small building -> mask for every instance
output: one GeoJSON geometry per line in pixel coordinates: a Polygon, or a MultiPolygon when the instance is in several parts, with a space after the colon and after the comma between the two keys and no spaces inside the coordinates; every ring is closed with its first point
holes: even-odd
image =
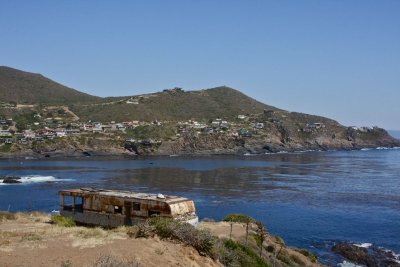
{"type": "Polygon", "coordinates": [[[60,200],[60,214],[67,217],[73,218],[76,222],[88,225],[97,225],[107,227],[117,227],[123,225],[134,225],[142,222],[152,216],[157,216],[174,219],[196,225],[198,220],[195,210],[194,202],[186,198],[175,196],[168,196],[161,194],[135,193],[128,191],[107,190],[90,188],[82,188],[78,189],[64,190],[58,192],[60,200]]]}
{"type": "Polygon", "coordinates": [[[8,130],[0,130],[0,137],[8,137],[12,136],[12,133],[8,130]]]}
{"type": "Polygon", "coordinates": [[[66,135],[65,131],[56,131],[55,133],[57,137],[65,137],[66,135]]]}
{"type": "Polygon", "coordinates": [[[73,129],[69,130],[64,130],[64,131],[66,135],[75,134],[80,134],[80,130],[76,129],[73,129]]]}
{"type": "Polygon", "coordinates": [[[24,133],[24,138],[29,139],[34,139],[36,136],[35,132],[28,130],[27,129],[24,133]]]}

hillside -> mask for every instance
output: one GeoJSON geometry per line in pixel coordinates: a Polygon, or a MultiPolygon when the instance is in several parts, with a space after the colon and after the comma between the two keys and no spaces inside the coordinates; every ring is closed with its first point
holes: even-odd
{"type": "Polygon", "coordinates": [[[245,243],[246,227],[238,222],[232,225],[232,238],[229,242],[230,224],[225,222],[212,223],[208,222],[201,222],[198,229],[174,223],[167,224],[161,223],[162,227],[154,228],[143,226],[124,226],[113,229],[56,224],[52,224],[50,216],[36,212],[24,213],[8,213],[0,211],[0,266],[52,266],[56,267],[63,266],[123,267],[154,266],[196,266],[200,267],[249,266],[263,267],[270,266],[282,267],[289,266],[310,266],[317,267],[322,265],[318,263],[315,256],[306,250],[287,247],[279,237],[268,235],[264,236],[262,256],[258,256],[259,248],[256,237],[256,225],[250,225],[249,230],[248,247],[245,243]],[[167,236],[173,224],[174,230],[179,236],[171,237],[167,236]],[[146,228],[146,232],[139,230],[146,228]]]}
{"type": "Polygon", "coordinates": [[[19,104],[60,104],[85,103],[98,101],[99,97],[92,96],[64,86],[45,77],[40,74],[30,73],[4,66],[0,66],[0,102],[16,102],[19,104]]]}
{"type": "Polygon", "coordinates": [[[119,154],[127,151],[142,154],[168,155],[173,154],[224,154],[267,153],[283,151],[324,150],[346,150],[383,147],[400,147],[400,140],[392,138],[385,130],[375,127],[346,127],[329,118],[301,113],[282,110],[259,102],[234,89],[224,86],[194,91],[185,91],[180,88],[166,89],[160,92],[140,95],[102,98],[88,95],[66,87],[37,74],[28,73],[5,67],[0,67],[0,103],[0,118],[1,126],[8,138],[0,138],[0,152],[11,155],[22,154],[69,154],[75,151],[90,151],[90,154],[103,153],[119,154]],[[80,132],[65,138],[53,139],[56,132],[72,128],[80,132]],[[35,137],[21,133],[27,129],[36,130],[35,137]],[[135,144],[126,144],[123,140],[135,140],[135,144]],[[6,104],[11,101],[18,102],[17,106],[6,104]],[[50,137],[43,133],[51,131],[50,137]]]}
{"type": "Polygon", "coordinates": [[[239,114],[249,114],[262,113],[264,109],[278,110],[276,108],[266,105],[255,100],[234,89],[223,86],[204,90],[183,92],[183,90],[170,90],[151,94],[113,98],[106,100],[102,103],[87,105],[73,105],[71,108],[82,118],[94,121],[114,121],[139,120],[146,121],[161,120],[176,121],[192,119],[203,120],[207,120],[215,118],[231,118],[235,117],[239,114]]]}

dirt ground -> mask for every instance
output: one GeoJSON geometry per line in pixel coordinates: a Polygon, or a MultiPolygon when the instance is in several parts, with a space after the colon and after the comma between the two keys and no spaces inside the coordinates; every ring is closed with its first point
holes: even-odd
{"type": "Polygon", "coordinates": [[[133,261],[139,266],[191,266],[195,267],[202,266],[221,266],[209,258],[201,256],[195,249],[179,244],[154,238],[129,238],[124,227],[113,230],[104,230],[100,228],[73,227],[67,228],[49,224],[50,217],[41,215],[24,216],[15,220],[8,220],[0,222],[0,266],[5,267],[18,266],[31,267],[42,266],[51,267],[55,266],[59,267],[92,266],[101,256],[112,256],[123,261],[133,261]]]}
{"type": "MultiPolygon", "coordinates": [[[[193,248],[168,240],[161,240],[157,237],[151,238],[130,238],[127,234],[128,228],[122,227],[111,230],[105,230],[101,228],[91,228],[79,226],[71,227],[58,226],[50,223],[50,216],[38,213],[17,213],[14,218],[8,220],[0,217],[0,267],[36,267],[40,266],[53,267],[91,267],[101,258],[110,256],[123,262],[134,262],[130,266],[139,267],[152,266],[213,267],[222,265],[208,257],[202,256],[193,248]]],[[[273,246],[276,255],[263,251],[263,257],[268,260],[271,266],[288,266],[277,259],[276,251],[287,258],[294,259],[301,263],[292,266],[322,266],[313,262],[307,257],[293,249],[282,245],[275,237],[267,236],[263,243],[264,247],[273,246]]],[[[221,238],[230,238],[230,224],[226,222],[201,222],[198,227],[202,229],[208,229],[212,234],[221,238]]],[[[233,224],[232,239],[245,243],[246,227],[241,224],[233,224]]],[[[259,251],[254,239],[250,239],[249,246],[253,247],[254,251],[259,251]]],[[[256,225],[251,225],[249,233],[254,234],[256,229],[256,225]]]]}

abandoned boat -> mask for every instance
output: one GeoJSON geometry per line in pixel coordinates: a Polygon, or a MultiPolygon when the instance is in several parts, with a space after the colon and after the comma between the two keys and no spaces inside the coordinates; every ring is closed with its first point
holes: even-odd
{"type": "Polygon", "coordinates": [[[73,218],[76,222],[89,225],[97,225],[107,227],[117,227],[123,225],[134,225],[139,223],[154,215],[171,218],[194,225],[198,224],[198,218],[195,212],[194,202],[189,199],[181,197],[158,194],[136,193],[128,191],[107,190],[90,188],[79,188],[81,189],[62,190],[58,192],[60,200],[60,215],[73,218]]]}

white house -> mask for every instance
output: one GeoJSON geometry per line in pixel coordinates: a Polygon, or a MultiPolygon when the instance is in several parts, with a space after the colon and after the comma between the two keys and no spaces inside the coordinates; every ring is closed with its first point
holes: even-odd
{"type": "Polygon", "coordinates": [[[0,130],[0,136],[3,137],[8,137],[12,136],[11,132],[8,130],[0,130]]]}

